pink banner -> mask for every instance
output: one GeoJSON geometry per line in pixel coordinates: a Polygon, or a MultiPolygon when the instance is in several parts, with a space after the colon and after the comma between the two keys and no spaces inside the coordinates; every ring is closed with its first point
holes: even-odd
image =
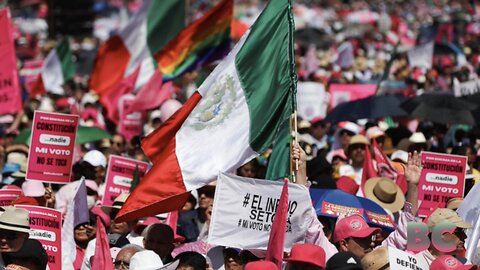
{"type": "Polygon", "coordinates": [[[418,198],[420,202],[419,215],[423,217],[429,216],[436,208],[444,208],[449,199],[457,197],[463,197],[465,185],[465,180],[467,157],[429,152],[422,152],[422,164],[423,168],[421,174],[419,185],[418,198]]]}
{"type": "Polygon", "coordinates": [[[377,89],[377,85],[371,84],[333,84],[329,86],[330,100],[330,109],[332,109],[336,106],[342,103],[352,101],[359,99],[365,98],[369,96],[374,95],[377,89]]]}
{"type": "Polygon", "coordinates": [[[54,113],[36,111],[34,115],[34,121],[33,121],[26,179],[46,182],[59,183],[68,183],[70,180],[78,122],[78,116],[54,113]]]}
{"type": "Polygon", "coordinates": [[[110,155],[109,160],[109,164],[106,176],[105,192],[102,205],[109,206],[113,204],[114,199],[123,193],[129,193],[135,169],[138,165],[139,171],[140,179],[144,176],[146,172],[148,167],[148,163],[132,159],[114,155],[110,155]]]}
{"type": "Polygon", "coordinates": [[[0,36],[0,109],[0,115],[20,112],[22,109],[21,90],[18,78],[17,64],[16,60],[13,36],[12,35],[12,26],[10,13],[8,9],[0,9],[0,29],[2,29],[2,33],[0,36]]]}
{"type": "Polygon", "coordinates": [[[48,255],[48,267],[52,270],[62,270],[62,256],[61,233],[62,221],[61,216],[61,212],[53,209],[43,207],[22,205],[16,205],[16,207],[22,208],[28,210],[30,215],[30,228],[31,226],[30,238],[38,240],[42,244],[48,255]]]}
{"type": "Polygon", "coordinates": [[[24,63],[23,67],[20,71],[20,75],[23,79],[25,87],[28,93],[31,93],[31,91],[38,79],[38,75],[41,73],[42,67],[44,61],[43,59],[39,59],[37,60],[26,60],[24,63]]]}
{"type": "Polygon", "coordinates": [[[127,113],[130,107],[134,102],[135,96],[130,94],[122,96],[119,102],[119,113],[120,117],[119,128],[119,133],[129,142],[133,137],[142,135],[143,131],[143,125],[145,121],[145,116],[144,112],[135,112],[127,113]]]}
{"type": "Polygon", "coordinates": [[[0,206],[7,206],[12,205],[12,202],[17,199],[21,194],[22,196],[22,192],[21,190],[11,189],[0,189],[0,206]]]}

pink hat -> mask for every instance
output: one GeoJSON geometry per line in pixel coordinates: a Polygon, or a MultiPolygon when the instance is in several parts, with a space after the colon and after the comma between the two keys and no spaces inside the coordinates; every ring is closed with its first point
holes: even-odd
{"type": "Polygon", "coordinates": [[[350,237],[363,238],[367,237],[376,233],[380,231],[380,228],[374,228],[370,227],[362,217],[358,215],[353,215],[344,218],[338,221],[335,228],[334,235],[334,239],[335,243],[350,237]]]}
{"type": "Polygon", "coordinates": [[[333,151],[330,151],[326,156],[326,160],[331,164],[333,160],[333,158],[338,157],[339,157],[346,161],[348,160],[347,156],[345,154],[344,150],[341,148],[333,151]]]}
{"type": "Polygon", "coordinates": [[[11,185],[6,185],[1,188],[1,189],[6,190],[18,190],[22,191],[22,188],[21,188],[16,185],[10,184],[11,185]]]}
{"type": "Polygon", "coordinates": [[[371,140],[382,136],[385,136],[385,133],[378,127],[376,126],[374,126],[367,129],[366,134],[367,139],[371,140]]]}
{"type": "Polygon", "coordinates": [[[289,257],[284,259],[284,261],[298,262],[302,262],[317,266],[323,268],[325,268],[326,259],[326,255],[324,249],[319,246],[311,244],[296,244],[292,246],[292,248],[289,257]]]}
{"type": "Polygon", "coordinates": [[[347,176],[341,176],[336,182],[336,184],[337,188],[347,193],[354,195],[358,192],[359,186],[353,179],[347,176]]]}
{"type": "Polygon", "coordinates": [[[477,265],[465,265],[463,264],[454,257],[449,255],[445,255],[438,257],[432,262],[430,267],[431,269],[440,270],[450,270],[448,269],[455,270],[464,270],[477,269],[477,265]]]}
{"type": "Polygon", "coordinates": [[[41,197],[45,195],[45,189],[43,183],[39,181],[35,181],[27,180],[22,184],[22,189],[25,196],[34,197],[41,197]]]}
{"type": "Polygon", "coordinates": [[[277,270],[277,266],[272,262],[268,261],[254,261],[256,262],[251,262],[246,265],[244,269],[245,270],[277,270]]]}
{"type": "Polygon", "coordinates": [[[85,180],[85,184],[87,188],[91,189],[93,191],[98,192],[98,187],[97,183],[93,180],[85,180]]]}

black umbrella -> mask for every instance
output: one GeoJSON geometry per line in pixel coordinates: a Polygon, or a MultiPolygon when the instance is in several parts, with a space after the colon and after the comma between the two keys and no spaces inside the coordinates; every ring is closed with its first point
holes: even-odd
{"type": "Polygon", "coordinates": [[[399,106],[407,99],[405,97],[398,95],[382,95],[378,96],[373,96],[344,103],[338,105],[326,115],[326,121],[333,123],[344,121],[352,121],[360,119],[374,119],[391,116],[404,116],[408,114],[399,106]]]}
{"type": "Polygon", "coordinates": [[[310,45],[314,45],[322,49],[328,49],[332,44],[333,43],[332,38],[323,31],[318,29],[312,28],[308,27],[310,28],[305,28],[297,30],[294,34],[295,40],[300,46],[307,47],[310,45]]]}
{"type": "Polygon", "coordinates": [[[457,98],[450,94],[425,94],[420,96],[414,97],[408,100],[400,106],[408,112],[410,112],[411,116],[422,118],[423,120],[427,120],[442,124],[463,124],[474,125],[475,121],[472,112],[478,106],[463,99],[457,98]]]}

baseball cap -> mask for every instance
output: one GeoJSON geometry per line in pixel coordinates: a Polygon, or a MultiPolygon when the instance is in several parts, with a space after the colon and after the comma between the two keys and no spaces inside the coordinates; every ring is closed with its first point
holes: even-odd
{"type": "Polygon", "coordinates": [[[471,224],[470,224],[466,222],[454,211],[450,209],[444,208],[438,208],[428,217],[427,224],[430,229],[434,227],[436,225],[443,221],[449,221],[455,224],[455,226],[460,228],[467,229],[472,228],[471,224]]]}
{"type": "Polygon", "coordinates": [[[278,269],[276,265],[272,262],[268,261],[254,261],[256,262],[251,262],[246,265],[244,269],[247,270],[276,270],[278,269]]]}
{"type": "Polygon", "coordinates": [[[325,270],[361,270],[363,269],[360,262],[360,259],[352,253],[350,252],[339,252],[332,256],[327,262],[325,270]]]}
{"type": "Polygon", "coordinates": [[[319,246],[311,244],[294,244],[291,249],[290,256],[283,261],[292,262],[302,262],[314,265],[323,268],[325,267],[326,256],[325,252],[323,248],[319,246]]]}
{"type": "Polygon", "coordinates": [[[96,167],[101,166],[105,168],[106,166],[107,161],[106,158],[100,151],[96,150],[91,150],[84,155],[83,160],[89,163],[93,166],[96,167]]]}
{"type": "Polygon", "coordinates": [[[465,265],[463,264],[458,260],[454,257],[450,255],[442,255],[444,256],[437,257],[431,264],[430,269],[443,270],[466,270],[477,269],[477,265],[465,265]]]}
{"type": "Polygon", "coordinates": [[[364,218],[358,215],[353,215],[344,218],[338,221],[335,228],[334,235],[334,241],[337,242],[349,238],[349,237],[364,238],[374,234],[380,231],[380,228],[374,228],[369,226],[364,219],[364,218]]]}

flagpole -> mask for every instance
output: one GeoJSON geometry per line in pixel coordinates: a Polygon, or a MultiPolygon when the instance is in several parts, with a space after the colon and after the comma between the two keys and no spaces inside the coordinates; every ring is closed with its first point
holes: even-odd
{"type": "MultiPolygon", "coordinates": [[[[296,144],[298,143],[297,124],[297,112],[296,103],[297,81],[297,77],[294,56],[294,32],[295,26],[294,22],[293,11],[292,0],[288,0],[288,5],[289,13],[288,11],[289,34],[289,56],[290,78],[292,99],[292,103],[291,107],[292,107],[293,116],[294,140],[296,144]]],[[[295,170],[299,170],[299,164],[297,159],[295,162],[295,170]]],[[[291,175],[294,175],[293,171],[291,169],[291,175]]],[[[292,140],[290,140],[290,144],[292,144],[292,140]]],[[[292,127],[289,131],[292,132],[292,127]]]]}

